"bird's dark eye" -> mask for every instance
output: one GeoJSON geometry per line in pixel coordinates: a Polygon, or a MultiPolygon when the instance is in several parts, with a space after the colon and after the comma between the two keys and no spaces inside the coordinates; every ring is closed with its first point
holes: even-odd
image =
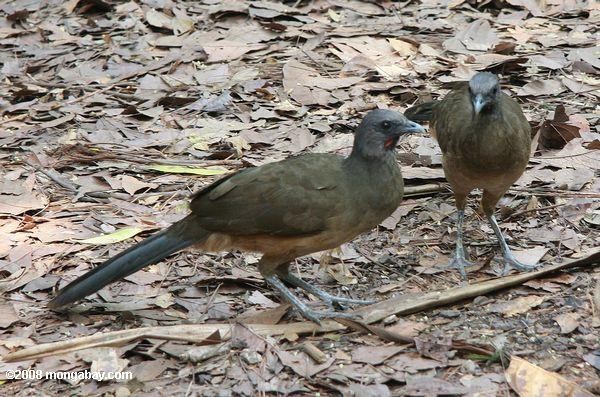
{"type": "Polygon", "coordinates": [[[386,130],[390,128],[391,124],[389,121],[383,121],[382,124],[383,129],[387,129],[386,130]]]}

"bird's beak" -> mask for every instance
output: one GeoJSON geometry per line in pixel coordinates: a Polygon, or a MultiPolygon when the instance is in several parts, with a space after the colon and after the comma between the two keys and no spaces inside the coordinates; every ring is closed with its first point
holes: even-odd
{"type": "Polygon", "coordinates": [[[425,132],[425,129],[419,124],[409,120],[407,120],[401,127],[400,131],[402,135],[403,134],[421,133],[425,132]]]}
{"type": "Polygon", "coordinates": [[[402,136],[406,134],[419,133],[425,132],[424,128],[419,124],[406,119],[404,122],[399,122],[394,130],[393,135],[387,139],[384,145],[385,149],[391,149],[396,146],[399,140],[402,136]]]}
{"type": "Polygon", "coordinates": [[[480,112],[486,104],[487,101],[484,99],[482,95],[476,95],[474,99],[473,100],[473,106],[475,113],[476,114],[480,113],[480,112]]]}

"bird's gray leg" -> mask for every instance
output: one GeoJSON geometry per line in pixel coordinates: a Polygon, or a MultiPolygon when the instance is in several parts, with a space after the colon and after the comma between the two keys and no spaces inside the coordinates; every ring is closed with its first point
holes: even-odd
{"type": "Polygon", "coordinates": [[[469,266],[473,266],[474,264],[466,259],[463,238],[464,209],[459,209],[457,215],[457,228],[456,247],[449,265],[450,267],[457,268],[463,280],[467,281],[467,276],[465,268],[469,266]]]}
{"type": "Polygon", "coordinates": [[[537,269],[540,266],[538,265],[525,264],[519,261],[515,258],[506,241],[500,229],[496,219],[493,214],[487,216],[488,219],[497,238],[498,238],[500,245],[505,264],[505,267],[503,273],[506,274],[511,267],[523,271],[529,271],[537,269]]]}

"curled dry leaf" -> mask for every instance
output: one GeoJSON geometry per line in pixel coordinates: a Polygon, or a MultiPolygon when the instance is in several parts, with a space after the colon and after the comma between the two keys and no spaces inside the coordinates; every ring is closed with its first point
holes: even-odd
{"type": "Polygon", "coordinates": [[[519,297],[515,299],[494,304],[491,304],[490,311],[503,314],[504,316],[509,317],[529,312],[533,308],[541,304],[545,299],[543,296],[529,295],[531,296],[527,296],[519,297]]]}
{"type": "Polygon", "coordinates": [[[566,113],[565,108],[562,104],[556,107],[553,119],[551,120],[545,120],[540,128],[540,136],[539,141],[542,146],[546,148],[560,149],[564,147],[566,143],[572,140],[572,139],[581,137],[579,132],[580,128],[577,126],[569,122],[569,118],[566,113]]]}
{"type": "Polygon", "coordinates": [[[583,389],[577,384],[566,379],[555,373],[547,371],[518,357],[513,357],[509,367],[506,371],[506,377],[508,382],[511,387],[520,397],[592,397],[593,394],[583,389]]]}

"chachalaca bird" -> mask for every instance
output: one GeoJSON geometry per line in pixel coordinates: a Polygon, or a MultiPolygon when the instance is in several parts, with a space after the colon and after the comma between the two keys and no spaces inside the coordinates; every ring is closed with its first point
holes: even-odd
{"type": "Polygon", "coordinates": [[[366,115],[357,129],[351,154],[346,158],[332,154],[304,154],[254,168],[245,169],[223,178],[195,193],[190,204],[191,213],[165,230],[155,234],[100,265],[67,285],[47,305],[53,309],[79,300],[113,282],[123,278],[180,250],[193,245],[208,252],[238,249],[263,253],[257,267],[265,280],[297,309],[306,318],[318,323],[320,318],[343,316],[335,311],[318,311],[311,309],[288,289],[284,282],[304,290],[318,297],[330,306],[346,304],[362,304],[370,302],[334,296],[290,273],[289,265],[295,258],[335,247],[376,226],[396,209],[403,195],[403,181],[400,169],[395,159],[395,147],[401,135],[425,131],[420,125],[391,110],[373,110],[366,115]]]}
{"type": "Polygon", "coordinates": [[[525,271],[533,269],[537,266],[521,263],[515,258],[506,242],[494,215],[495,206],[507,190],[524,172],[530,156],[531,138],[530,127],[518,103],[512,98],[501,91],[497,77],[493,73],[479,72],[473,76],[469,82],[465,82],[449,92],[442,100],[424,103],[408,109],[405,114],[407,118],[417,122],[430,121],[430,132],[438,142],[443,154],[442,162],[445,175],[452,187],[458,211],[456,247],[450,266],[458,268],[462,278],[467,279],[465,265],[472,265],[465,257],[465,251],[463,243],[463,222],[467,196],[475,188],[483,189],[481,206],[499,241],[505,264],[505,271],[510,267],[525,271]]]}

